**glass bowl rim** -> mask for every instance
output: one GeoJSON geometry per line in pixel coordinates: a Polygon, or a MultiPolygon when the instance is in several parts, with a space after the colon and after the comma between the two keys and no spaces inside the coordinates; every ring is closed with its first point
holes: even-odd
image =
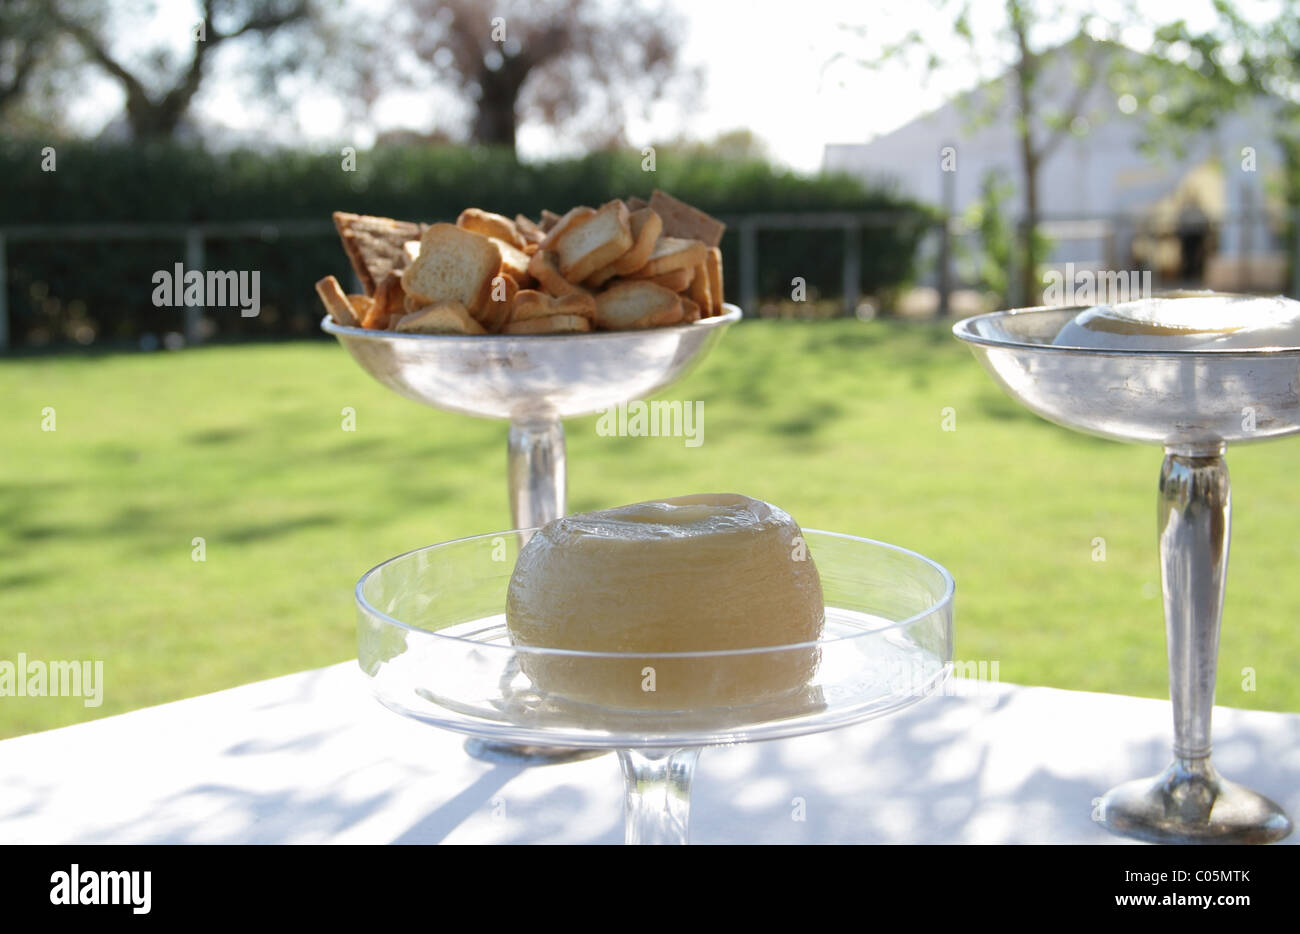
{"type": "Polygon", "coordinates": [[[801,532],[851,541],[897,553],[917,561],[938,573],[944,585],[944,592],[932,605],[902,620],[892,621],[887,625],[857,633],[806,642],[744,648],[679,652],[616,652],[564,649],[552,647],[523,645],[489,645],[477,640],[426,629],[398,620],[370,604],[362,590],[373,575],[392,564],[420,553],[475,541],[538,531],[536,527],[478,534],[419,547],[386,559],[365,572],[354,587],[354,598],[359,610],[390,625],[431,638],[449,640],[483,649],[498,649],[526,655],[605,659],[609,660],[715,658],[743,656],[811,649],[859,638],[879,636],[884,633],[907,627],[952,607],[955,593],[955,578],[945,567],[934,560],[913,550],[886,542],[854,535],[809,528],[801,532]]]}
{"type": "MultiPolygon", "coordinates": [[[[1122,356],[1157,357],[1179,359],[1201,357],[1275,358],[1300,356],[1300,346],[1270,346],[1250,348],[1190,348],[1146,349],[1086,348],[989,337],[976,333],[974,325],[981,322],[1018,316],[1059,312],[1079,313],[1097,306],[1093,305],[1043,305],[995,311],[970,316],[953,323],[952,330],[954,337],[968,344],[1000,349],[1039,351],[1079,356],[1117,357],[1122,356]]],[[[1216,298],[1259,297],[1240,293],[1216,293],[1216,298]]],[[[1152,298],[1169,297],[1155,294],[1152,298]]]]}

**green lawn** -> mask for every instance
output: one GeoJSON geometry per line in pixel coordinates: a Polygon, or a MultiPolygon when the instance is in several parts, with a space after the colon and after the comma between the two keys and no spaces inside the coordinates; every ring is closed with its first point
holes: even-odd
{"type": "MultiPolygon", "coordinates": [[[[301,343],[214,348],[176,353],[19,358],[0,363],[0,659],[103,659],[103,706],[87,709],[80,699],[0,698],[0,737],[43,729],[344,660],[354,653],[353,583],[373,563],[416,546],[507,526],[503,424],[438,413],[402,400],[373,382],[333,343],[301,343]],[[356,408],[356,432],[340,428],[345,405],[356,408]],[[55,408],[57,431],[41,431],[44,407],[55,408]],[[193,538],[206,540],[206,562],[192,561],[193,538]]],[[[733,490],[777,502],[806,526],[856,533],[912,547],[949,566],[958,580],[957,657],[998,661],[1002,681],[1165,697],[1166,673],[1154,530],[1159,451],[1084,438],[1038,420],[1007,400],[945,328],[836,320],[828,323],[756,322],[736,326],[701,369],[663,398],[704,401],[704,444],[688,449],[679,438],[601,438],[592,418],[568,422],[571,511],[688,492],[733,490]],[[956,431],[941,430],[944,407],[955,409],[956,431]],[[1095,538],[1105,539],[1106,561],[1093,561],[1095,538]]],[[[1220,704],[1300,711],[1300,587],[1294,440],[1232,450],[1235,532],[1218,686],[1220,704]],[[1246,668],[1254,670],[1253,691],[1242,688],[1246,668]]]]}

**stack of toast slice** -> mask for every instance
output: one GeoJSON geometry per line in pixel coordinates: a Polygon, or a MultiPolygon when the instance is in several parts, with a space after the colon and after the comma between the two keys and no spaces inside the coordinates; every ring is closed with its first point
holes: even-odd
{"type": "Polygon", "coordinates": [[[332,275],[315,284],[326,310],[339,325],[415,333],[476,335],[580,333],[595,330],[628,330],[690,323],[722,313],[723,283],[720,241],[726,226],[699,210],[656,189],[649,199],[612,200],[596,208],[579,205],[561,216],[545,210],[537,221],[519,213],[514,219],[476,208],[463,210],[456,223],[423,224],[337,212],[334,221],[364,294],[347,295],[332,275]]]}

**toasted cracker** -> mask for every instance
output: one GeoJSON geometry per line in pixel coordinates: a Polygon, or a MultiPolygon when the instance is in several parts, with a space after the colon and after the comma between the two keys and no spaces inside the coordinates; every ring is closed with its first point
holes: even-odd
{"type": "Polygon", "coordinates": [[[633,274],[647,263],[662,233],[663,226],[661,218],[651,209],[645,208],[629,214],[629,225],[634,241],[634,245],[612,264],[614,275],[625,276],[633,274]]]}
{"type": "Polygon", "coordinates": [[[473,313],[480,310],[488,295],[492,280],[501,270],[501,251],[493,239],[450,224],[440,223],[431,226],[421,237],[421,250],[418,260],[402,271],[402,284],[407,292],[420,297],[428,304],[443,300],[458,300],[473,313]]]}
{"type": "Polygon", "coordinates": [[[545,237],[545,231],[537,224],[525,215],[517,214],[514,220],[516,228],[524,241],[523,249],[527,249],[528,245],[538,245],[545,237]]]}
{"type": "Polygon", "coordinates": [[[330,317],[339,325],[349,327],[356,327],[359,323],[351,303],[337,280],[332,274],[318,281],[315,285],[315,289],[330,317]]]}
{"type": "Polygon", "coordinates": [[[393,320],[406,312],[404,305],[406,296],[403,290],[400,273],[390,272],[380,283],[372,297],[372,305],[362,323],[363,327],[370,329],[387,329],[392,326],[393,320]]]}
{"type": "Polygon", "coordinates": [[[462,211],[455,224],[463,229],[482,234],[507,243],[518,250],[523,248],[525,241],[515,222],[502,215],[471,207],[462,211]]]}
{"type": "Polygon", "coordinates": [[[514,300],[521,288],[510,274],[504,272],[493,278],[489,292],[488,299],[483,305],[482,310],[473,316],[489,333],[499,333],[505,324],[509,321],[514,300]]]}
{"type": "Polygon", "coordinates": [[[664,235],[684,239],[696,239],[710,247],[717,247],[725,231],[725,224],[684,202],[656,189],[652,194],[649,205],[662,219],[664,235]]]}
{"type": "Polygon", "coordinates": [[[556,256],[552,251],[540,250],[529,260],[528,273],[538,282],[540,290],[556,296],[580,293],[585,293],[585,289],[565,279],[560,273],[556,256]]]}
{"type": "Polygon", "coordinates": [[[595,209],[585,206],[579,206],[573,208],[557,220],[547,231],[546,236],[539,244],[540,250],[553,250],[556,242],[573,225],[589,218],[597,213],[595,209]]]}
{"type": "Polygon", "coordinates": [[[596,296],[597,310],[596,323],[601,329],[610,330],[639,329],[679,323],[684,315],[679,294],[644,280],[626,280],[607,289],[596,296]]]}
{"type": "Polygon", "coordinates": [[[705,315],[721,315],[723,311],[723,280],[722,257],[720,249],[716,246],[710,248],[708,256],[706,257],[705,266],[709,280],[709,287],[713,303],[712,308],[704,311],[705,315]]]}
{"type": "Polygon", "coordinates": [[[520,285],[524,287],[530,286],[533,280],[528,268],[532,258],[522,250],[498,238],[492,237],[493,243],[497,246],[501,256],[501,271],[510,275],[520,285]]]}
{"type": "Polygon", "coordinates": [[[348,257],[367,295],[373,295],[378,285],[390,272],[404,268],[408,261],[403,244],[420,237],[426,225],[382,217],[334,211],[333,219],[348,257]]]}
{"type": "Polygon", "coordinates": [[[487,333],[480,323],[471,316],[462,302],[455,300],[450,300],[432,303],[412,313],[406,314],[395,320],[393,330],[405,333],[479,335],[487,333]]]}
{"type": "Polygon", "coordinates": [[[711,315],[714,302],[711,294],[709,277],[707,269],[707,253],[705,260],[695,267],[694,274],[689,287],[688,297],[697,304],[703,313],[711,315]]]}
{"type": "Polygon", "coordinates": [[[571,282],[580,282],[626,253],[634,244],[628,213],[622,201],[615,200],[606,203],[594,214],[572,223],[554,242],[561,273],[571,282]]]}
{"type": "Polygon", "coordinates": [[[355,294],[349,294],[347,298],[354,314],[358,322],[362,321],[373,305],[373,300],[370,296],[355,294]]]}
{"type": "Polygon", "coordinates": [[[511,310],[510,323],[557,315],[577,315],[593,320],[596,313],[596,303],[594,297],[585,293],[577,293],[556,297],[532,290],[523,290],[516,295],[511,310]]]}
{"type": "Polygon", "coordinates": [[[635,274],[634,278],[648,278],[683,268],[693,268],[703,262],[707,254],[707,248],[701,241],[662,236],[658,240],[648,260],[635,274]]]}
{"type": "Polygon", "coordinates": [[[659,275],[636,280],[651,282],[669,289],[675,292],[684,292],[691,286],[695,278],[697,267],[676,269],[659,275]]]}
{"type": "Polygon", "coordinates": [[[541,334],[589,332],[592,328],[591,321],[586,317],[575,315],[551,315],[543,317],[508,323],[503,333],[510,334],[541,334]]]}

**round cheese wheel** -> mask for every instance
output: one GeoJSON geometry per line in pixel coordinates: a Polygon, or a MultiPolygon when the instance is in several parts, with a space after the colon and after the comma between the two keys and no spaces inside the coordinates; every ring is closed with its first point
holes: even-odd
{"type": "Polygon", "coordinates": [[[557,519],[538,531],[520,552],[507,592],[507,627],[515,645],[594,652],[633,653],[627,660],[521,653],[521,666],[540,691],[583,703],[623,709],[692,709],[758,703],[804,687],[815,672],[819,656],[816,647],[718,657],[656,658],[635,653],[711,652],[816,642],[824,624],[824,606],[818,573],[794,519],[774,505],[736,494],[704,494],[636,504],[557,519]]]}
{"type": "Polygon", "coordinates": [[[1096,349],[1131,350],[1232,349],[1300,346],[1300,303],[1283,297],[1257,297],[1199,292],[1176,297],[1162,297],[1112,305],[1098,305],[1080,313],[1062,329],[1053,341],[1054,345],[1096,349]]]}

